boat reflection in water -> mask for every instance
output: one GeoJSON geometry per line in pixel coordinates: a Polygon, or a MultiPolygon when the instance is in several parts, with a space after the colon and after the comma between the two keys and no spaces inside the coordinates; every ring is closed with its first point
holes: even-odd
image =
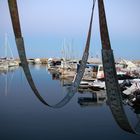
{"type": "MultiPolygon", "coordinates": [[[[134,134],[138,134],[139,124],[139,122],[138,122],[136,127],[132,127],[129,122],[127,116],[123,107],[123,105],[121,93],[118,83],[116,74],[115,67],[113,52],[111,49],[110,41],[107,26],[104,7],[103,0],[98,0],[99,16],[100,29],[102,46],[102,53],[103,63],[105,78],[107,97],[107,102],[115,119],[117,123],[120,127],[121,128],[126,131],[134,134]]],[[[19,54],[19,55],[21,62],[22,67],[28,82],[33,92],[36,96],[42,103],[48,107],[52,108],[59,109],[63,107],[71,101],[71,100],[78,91],[79,86],[83,76],[87,61],[89,52],[90,41],[91,35],[92,24],[95,1],[93,1],[93,5],[90,23],[88,35],[86,44],[79,70],[75,76],[74,80],[71,85],[72,86],[68,86],[66,94],[64,98],[58,103],[54,105],[50,105],[41,95],[36,86],[33,79],[28,65],[25,51],[24,42],[21,31],[16,1],[9,0],[8,2],[12,21],[16,40],[17,47],[19,54]]],[[[92,96],[92,99],[86,98],[79,99],[79,102],[83,104],[90,101],[91,102],[95,102],[99,101],[96,96],[96,101],[94,96],[92,96]]],[[[77,129],[81,129],[81,126],[77,128],[77,129]]],[[[138,120],[139,121],[139,117],[138,120]]]]}
{"type": "MultiPolygon", "coordinates": [[[[114,117],[114,118],[119,126],[124,130],[131,133],[139,134],[140,132],[140,104],[135,104],[132,106],[131,106],[125,102],[126,98],[121,98],[119,94],[114,96],[106,94],[106,90],[94,91],[94,89],[85,88],[79,87],[78,89],[78,93],[87,96],[85,97],[78,97],[78,104],[82,107],[91,107],[101,106],[106,103],[110,108],[114,117]],[[132,110],[134,115],[136,115],[137,119],[137,122],[134,127],[131,126],[128,118],[125,112],[125,110],[123,106],[126,106],[132,110]]],[[[71,80],[66,80],[62,82],[63,84],[63,86],[69,86],[69,85],[71,82],[71,80]]],[[[53,77],[52,79],[59,80],[59,78],[58,74],[52,73],[53,77]]],[[[140,103],[139,101],[136,102],[138,102],[140,103]]]]}
{"type": "Polygon", "coordinates": [[[4,91],[3,91],[5,95],[6,96],[7,96],[9,91],[10,91],[11,86],[15,71],[18,69],[18,66],[13,66],[15,67],[8,67],[8,68],[4,70],[5,69],[0,69],[0,76],[1,80],[0,81],[2,81],[2,83],[0,83],[0,85],[4,87],[5,88],[3,88],[1,89],[1,93],[3,89],[4,89],[4,91]]]}
{"type": "MultiPolygon", "coordinates": [[[[105,103],[107,99],[107,96],[104,90],[104,92],[98,92],[98,93],[93,91],[92,93],[91,91],[91,96],[93,97],[79,97],[78,99],[78,103],[79,103],[81,107],[92,106],[96,106],[94,107],[99,106],[100,106],[104,104],[105,103]]],[[[85,90],[84,92],[86,92],[85,90]]]]}
{"type": "MultiPolygon", "coordinates": [[[[20,76],[23,69],[19,68],[15,71],[13,71],[14,74],[12,82],[14,85],[11,86],[10,90],[8,90],[7,99],[9,99],[9,102],[13,102],[9,105],[13,108],[15,103],[14,115],[20,112],[26,112],[21,118],[23,122],[19,121],[21,125],[29,118],[31,119],[27,122],[31,125],[30,126],[26,126],[28,131],[31,132],[32,129],[29,130],[28,127],[33,127],[37,122],[39,128],[43,127],[44,131],[47,125],[51,126],[49,131],[47,132],[51,133],[50,131],[56,131],[55,128],[59,127],[59,131],[64,129],[63,126],[65,126],[65,122],[68,126],[67,127],[73,126],[71,129],[78,133],[77,135],[73,132],[71,132],[71,136],[75,136],[81,138],[80,135],[84,136],[84,135],[88,134],[89,135],[88,131],[92,130],[92,134],[96,136],[97,130],[106,131],[106,133],[109,137],[113,137],[116,135],[121,139],[121,135],[128,136],[128,134],[118,130],[115,126],[116,134],[114,134],[113,130],[109,129],[109,126],[116,121],[119,127],[122,128],[121,124],[126,127],[125,130],[126,131],[128,127],[125,122],[128,121],[127,116],[131,118],[135,118],[135,121],[132,120],[132,126],[138,134],[140,127],[140,110],[139,106],[132,107],[127,104],[123,104],[126,110],[124,112],[124,108],[121,108],[121,112],[119,107],[113,109],[111,105],[115,99],[108,98],[105,90],[95,91],[91,89],[87,88],[79,88],[77,93],[72,97],[74,98],[70,100],[63,98],[67,100],[63,101],[63,108],[53,110],[46,107],[42,103],[40,104],[34,97],[30,92],[32,92],[28,88],[28,84],[24,82],[22,90],[23,94],[21,94],[21,88],[15,90],[15,86],[21,82],[23,82],[19,76],[20,73],[20,76]],[[108,106],[111,110],[114,109],[113,114],[115,121],[111,119],[110,111],[108,110],[108,106]],[[29,112],[33,113],[34,116],[30,117],[25,115],[31,114],[29,112]],[[84,124],[87,130],[87,132],[83,126],[79,124],[84,124]],[[19,110],[16,109],[17,104],[19,106],[19,110]],[[57,123],[60,122],[64,123],[63,125],[61,124],[57,123]],[[126,115],[130,110],[131,113],[126,115]],[[31,118],[35,118],[34,122],[31,118]],[[23,110],[20,110],[22,106],[23,110]],[[44,111],[38,111],[42,109],[44,111]],[[46,120],[47,117],[50,120],[46,120]],[[77,123],[77,126],[73,125],[77,123]],[[126,119],[122,119],[122,117],[125,118],[126,119]],[[39,120],[36,118],[41,118],[39,120]],[[56,124],[52,122],[57,122],[56,124]],[[61,117],[59,116],[61,113],[61,117]],[[20,93],[16,92],[19,91],[20,93]]],[[[51,76],[46,70],[46,66],[35,66],[31,65],[30,68],[34,76],[35,81],[37,84],[38,79],[42,81],[36,85],[41,88],[45,93],[44,89],[49,89],[45,87],[46,84],[51,85],[57,89],[53,90],[51,86],[48,88],[52,91],[50,94],[41,94],[48,98],[48,102],[50,102],[48,97],[52,94],[52,98],[55,98],[62,94],[64,97],[66,92],[58,94],[63,91],[59,89],[66,89],[70,86],[66,86],[66,84],[59,80],[58,75],[56,75],[56,79],[53,73],[51,76]],[[54,94],[53,92],[57,92],[56,97],[53,96],[54,94]],[[52,76],[53,75],[53,79],[52,76]]],[[[17,128],[23,129],[26,133],[26,130],[18,126],[18,121],[17,123],[15,119],[15,127],[13,130],[17,131],[17,128]]],[[[117,99],[119,102],[124,103],[124,100],[117,99]]],[[[6,104],[6,99],[5,102],[1,100],[1,104],[6,104]]],[[[37,129],[39,134],[41,134],[41,130],[37,129]]],[[[26,81],[24,76],[22,80],[26,81]]],[[[10,86],[8,83],[7,90],[10,86]]],[[[5,121],[6,127],[8,125],[5,121]]],[[[137,138],[132,135],[131,137],[137,138]]],[[[1,99],[5,99],[2,96],[1,99]]],[[[11,109],[8,106],[7,109],[11,109]]],[[[63,131],[67,133],[67,130],[63,131]]],[[[2,81],[2,76],[0,78],[2,81]]],[[[13,116],[11,113],[9,115],[13,116]]],[[[74,140],[77,139],[73,137],[74,140]]],[[[9,116],[5,116],[6,118],[9,116]]],[[[63,132],[63,136],[65,135],[63,132]]],[[[69,80],[68,82],[67,83],[71,81],[69,80]]],[[[20,115],[17,116],[16,118],[20,115]]],[[[89,139],[91,138],[86,138],[89,139]]]]}

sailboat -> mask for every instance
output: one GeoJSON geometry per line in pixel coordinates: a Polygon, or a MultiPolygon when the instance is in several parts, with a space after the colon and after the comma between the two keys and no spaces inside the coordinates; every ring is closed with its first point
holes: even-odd
{"type": "Polygon", "coordinates": [[[0,69],[8,69],[10,67],[14,67],[19,65],[19,63],[18,62],[14,60],[14,56],[13,55],[12,50],[9,45],[8,42],[8,38],[6,33],[5,35],[5,45],[4,46],[5,54],[4,58],[1,58],[0,63],[0,69]],[[11,57],[8,57],[8,52],[7,54],[8,50],[9,49],[11,57]]]}
{"type": "Polygon", "coordinates": [[[8,68],[8,64],[6,64],[6,59],[5,61],[2,57],[0,60],[0,71],[7,70],[8,68]]]}

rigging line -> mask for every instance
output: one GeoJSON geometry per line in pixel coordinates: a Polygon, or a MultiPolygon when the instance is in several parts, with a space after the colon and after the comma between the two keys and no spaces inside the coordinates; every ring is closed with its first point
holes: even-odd
{"type": "Polygon", "coordinates": [[[122,98],[120,88],[118,82],[116,71],[114,58],[113,51],[112,51],[110,42],[108,30],[107,25],[106,17],[105,13],[104,4],[103,0],[98,0],[99,18],[100,27],[100,31],[102,46],[102,58],[104,70],[105,76],[105,81],[107,93],[109,104],[111,111],[117,123],[120,127],[121,128],[126,131],[132,133],[137,133],[131,126],[129,122],[126,114],[124,110],[122,102],[122,98]]]}
{"type": "Polygon", "coordinates": [[[18,11],[17,4],[16,0],[8,0],[8,2],[11,18],[14,32],[16,40],[16,43],[19,55],[21,62],[21,64],[23,68],[25,75],[30,86],[33,91],[38,99],[44,104],[50,107],[54,108],[58,108],[62,107],[67,103],[68,103],[73,96],[76,91],[77,93],[77,89],[83,76],[84,71],[87,61],[89,48],[91,35],[92,23],[93,18],[93,14],[95,3],[96,0],[93,0],[93,5],[91,18],[89,30],[86,44],[84,53],[83,55],[81,64],[79,70],[77,74],[74,82],[68,91],[67,95],[57,104],[52,106],[53,105],[49,105],[42,97],[38,91],[35,85],[31,74],[30,71],[26,57],[25,49],[24,44],[24,42],[21,31],[19,17],[18,11]]]}

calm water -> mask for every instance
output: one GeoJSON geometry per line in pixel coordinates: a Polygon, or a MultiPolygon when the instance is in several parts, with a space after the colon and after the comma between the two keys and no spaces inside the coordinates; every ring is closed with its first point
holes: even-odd
{"type": "MultiPolygon", "coordinates": [[[[100,140],[104,139],[129,140],[136,140],[140,139],[140,136],[126,132],[119,127],[114,118],[112,114],[105,98],[95,100],[96,95],[103,95],[100,93],[94,94],[87,91],[82,93],[76,93],[72,99],[64,106],[62,108],[56,109],[51,108],[44,105],[38,100],[30,88],[22,70],[20,67],[13,71],[10,71],[6,74],[2,73],[0,76],[0,140],[37,140],[86,140],[100,140]],[[78,101],[82,98],[80,97],[86,97],[92,101],[86,106],[81,106],[78,101]]],[[[62,87],[63,83],[58,80],[53,80],[51,74],[47,70],[45,66],[30,66],[31,71],[36,85],[44,99],[51,105],[58,103],[67,93],[66,87],[62,87]]],[[[126,106],[125,109],[132,125],[136,126],[138,122],[137,116],[131,108],[126,106]]]]}

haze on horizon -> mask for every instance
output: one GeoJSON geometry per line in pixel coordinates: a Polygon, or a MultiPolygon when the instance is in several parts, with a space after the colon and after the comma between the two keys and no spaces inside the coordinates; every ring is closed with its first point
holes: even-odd
{"type": "MultiPolygon", "coordinates": [[[[62,49],[64,39],[67,47],[71,44],[73,52],[76,57],[81,57],[83,49],[84,49],[86,40],[89,23],[91,12],[92,4],[92,0],[40,0],[35,2],[34,0],[17,0],[21,26],[22,32],[24,38],[27,55],[28,58],[35,57],[62,57],[62,49]]],[[[136,59],[140,59],[139,50],[140,52],[140,26],[140,0],[104,0],[109,31],[111,44],[116,58],[136,59]]],[[[15,43],[9,11],[8,7],[7,0],[0,0],[0,11],[1,15],[0,22],[0,56],[4,55],[4,43],[5,33],[9,34],[8,35],[8,40],[11,47],[16,58],[18,56],[15,43]]],[[[99,28],[98,15],[97,0],[94,15],[94,21],[92,33],[91,47],[90,52],[93,56],[101,54],[101,46],[99,28]]]]}

